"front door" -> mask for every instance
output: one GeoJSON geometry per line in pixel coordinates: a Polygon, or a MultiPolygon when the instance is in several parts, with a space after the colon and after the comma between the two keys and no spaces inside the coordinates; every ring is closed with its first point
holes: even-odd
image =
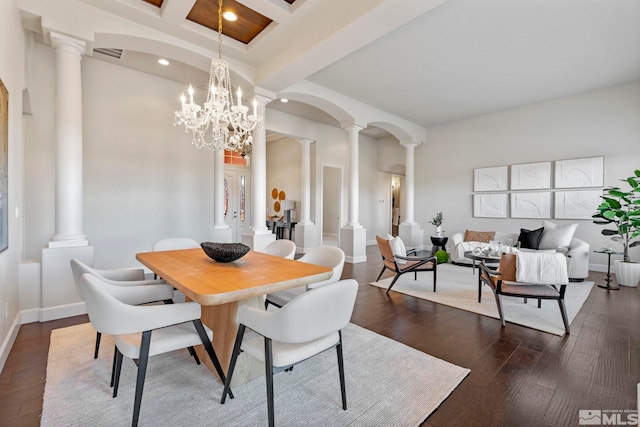
{"type": "Polygon", "coordinates": [[[250,196],[249,191],[250,173],[250,169],[246,168],[231,169],[227,166],[225,169],[225,180],[224,184],[225,196],[225,204],[224,208],[225,216],[225,223],[231,228],[232,232],[231,236],[232,242],[241,242],[243,233],[248,231],[250,226],[249,204],[250,196]]]}

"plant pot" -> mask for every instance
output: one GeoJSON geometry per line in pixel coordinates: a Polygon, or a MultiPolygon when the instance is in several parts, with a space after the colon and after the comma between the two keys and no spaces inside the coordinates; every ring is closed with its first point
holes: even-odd
{"type": "Polygon", "coordinates": [[[617,259],[614,263],[616,279],[619,284],[623,286],[632,287],[637,287],[640,282],[640,263],[632,262],[625,262],[617,259]]]}
{"type": "Polygon", "coordinates": [[[442,230],[441,226],[436,226],[436,234],[434,234],[438,237],[442,237],[442,230]]]}

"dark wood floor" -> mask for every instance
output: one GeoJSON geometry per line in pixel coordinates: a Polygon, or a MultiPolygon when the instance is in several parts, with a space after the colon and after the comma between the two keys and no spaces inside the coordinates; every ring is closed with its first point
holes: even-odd
{"type": "MultiPolygon", "coordinates": [[[[360,289],[352,322],[447,361],[471,369],[470,374],[439,408],[425,422],[423,426],[577,426],[579,409],[628,410],[637,408],[636,385],[640,380],[640,290],[627,287],[613,293],[594,287],[588,299],[571,326],[571,336],[559,337],[511,324],[503,328],[497,320],[391,292],[388,296],[382,289],[367,285],[376,278],[382,267],[376,246],[367,248],[367,263],[345,265],[343,276],[358,279],[360,289]]],[[[88,321],[85,315],[61,320],[23,325],[0,377],[0,426],[38,426],[42,405],[50,330],[88,321]]],[[[604,273],[592,273],[590,279],[602,284],[604,273]]]]}

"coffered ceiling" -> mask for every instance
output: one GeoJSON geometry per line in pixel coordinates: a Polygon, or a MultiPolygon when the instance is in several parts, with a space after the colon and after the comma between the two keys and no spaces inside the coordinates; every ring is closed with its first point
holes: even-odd
{"type": "MultiPolygon", "coordinates": [[[[251,84],[278,93],[299,82],[311,82],[426,127],[640,80],[640,0],[224,0],[224,9],[231,8],[241,17],[235,22],[223,22],[223,56],[231,62],[232,70],[244,75],[251,84]]],[[[208,70],[208,61],[217,49],[217,0],[37,0],[18,0],[20,6],[30,12],[24,14],[23,25],[36,32],[28,18],[42,10],[47,14],[54,5],[71,20],[77,12],[95,11],[95,20],[110,19],[141,26],[173,40],[173,44],[200,55],[198,61],[175,50],[165,52],[172,65],[162,70],[163,76],[184,81],[184,70],[171,73],[172,66],[181,62],[203,70],[208,70]]],[[[160,67],[155,62],[162,51],[155,47],[145,52],[144,43],[118,44],[122,39],[97,33],[94,46],[123,49],[121,64],[157,74],[160,67]],[[136,58],[138,63],[129,66],[127,58],[136,58]]]]}

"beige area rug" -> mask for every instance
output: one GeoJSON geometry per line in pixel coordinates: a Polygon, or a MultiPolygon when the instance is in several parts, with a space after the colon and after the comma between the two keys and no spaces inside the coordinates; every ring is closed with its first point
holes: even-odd
{"type": "MultiPolygon", "coordinates": [[[[342,411],[336,352],[330,350],[295,367],[292,372],[280,372],[274,378],[276,426],[417,426],[441,404],[470,371],[438,359],[350,323],[343,333],[348,411],[342,411]]],[[[114,342],[110,336],[103,336],[99,359],[93,360],[94,330],[89,323],[52,331],[41,426],[125,426],[131,424],[135,381],[135,364],[130,360],[124,360],[118,398],[112,399],[109,384],[114,342]]],[[[157,356],[150,358],[142,403],[140,426],[267,426],[266,388],[263,376],[233,389],[236,398],[220,405],[222,386],[203,365],[197,366],[185,350],[157,356]]]]}
{"type": "MultiPolygon", "coordinates": [[[[498,319],[498,311],[494,295],[488,286],[483,286],[481,303],[478,303],[478,270],[473,275],[472,268],[450,264],[440,264],[437,270],[437,285],[435,294],[433,290],[433,276],[431,272],[418,273],[418,281],[414,281],[414,274],[407,273],[400,277],[390,292],[399,292],[416,297],[498,319]]],[[[507,297],[503,296],[503,308],[506,321],[561,336],[566,333],[557,301],[542,301],[542,308],[537,308],[537,300],[530,300],[525,305],[522,298],[507,297]]],[[[565,295],[565,302],[570,324],[586,300],[594,284],[590,281],[569,283],[565,295]]],[[[392,281],[392,277],[369,284],[386,289],[392,281]]]]}

